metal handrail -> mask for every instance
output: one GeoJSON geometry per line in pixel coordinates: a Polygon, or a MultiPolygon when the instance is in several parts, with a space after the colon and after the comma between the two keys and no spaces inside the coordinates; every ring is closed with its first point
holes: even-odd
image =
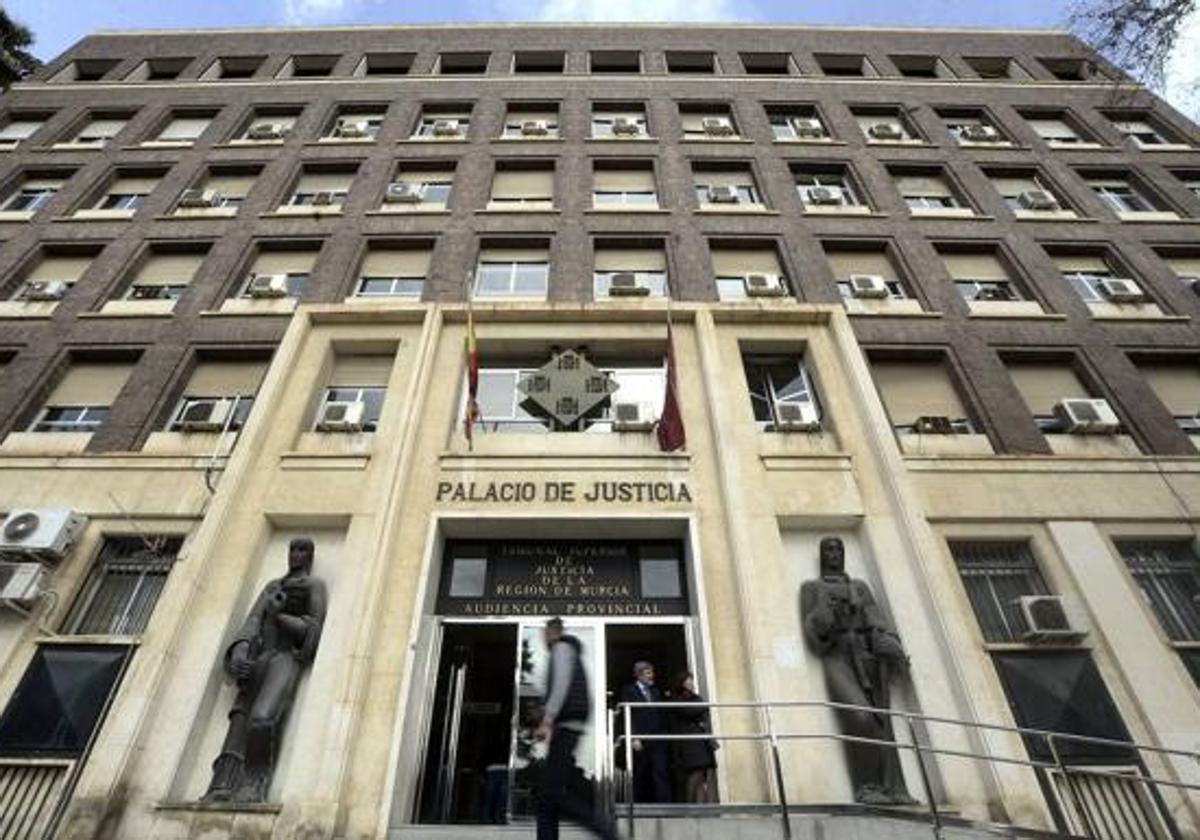
{"type": "MultiPolygon", "coordinates": [[[[914,751],[916,758],[934,838],[942,838],[942,819],[924,759],[924,755],[942,755],[986,762],[990,764],[1015,764],[1041,770],[1056,770],[1063,775],[1067,793],[1081,818],[1088,837],[1096,836],[1086,810],[1082,807],[1055,741],[1072,741],[1157,754],[1190,758],[1200,764],[1200,752],[1036,728],[977,722],[880,707],[824,701],[737,701],[733,702],[677,701],[620,702],[609,714],[606,742],[617,746],[638,740],[671,741],[701,740],[766,742],[769,747],[784,840],[791,840],[792,835],[788,812],[784,774],[779,745],[786,740],[828,740],[870,744],[914,751]],[[661,709],[702,707],[708,711],[727,709],[760,710],[765,722],[764,730],[745,734],[718,735],[714,732],[689,734],[635,734],[632,730],[633,709],[649,707],[661,709]],[[912,743],[825,732],[778,732],[775,728],[773,709],[814,708],[871,712],[903,719],[912,743]],[[1029,758],[1015,758],[921,744],[915,725],[916,721],[957,726],[971,730],[995,731],[1045,738],[1054,761],[1050,762],[1029,758]],[[615,716],[622,716],[622,733],[618,736],[614,730],[615,716]]],[[[1081,766],[1069,766],[1073,774],[1115,778],[1149,784],[1157,792],[1159,786],[1200,791],[1200,785],[1158,778],[1150,774],[1117,772],[1081,766]]],[[[632,749],[624,749],[626,817],[630,840],[635,836],[634,804],[632,787],[633,765],[632,749]]],[[[616,801],[610,800],[614,815],[616,801]]]]}

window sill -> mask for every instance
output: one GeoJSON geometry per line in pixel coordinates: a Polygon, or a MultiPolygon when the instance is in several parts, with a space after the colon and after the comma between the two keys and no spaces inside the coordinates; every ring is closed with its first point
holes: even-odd
{"type": "Polygon", "coordinates": [[[93,432],[10,432],[0,444],[0,455],[45,456],[63,456],[80,454],[84,452],[92,436],[93,432]]]}
{"type": "Polygon", "coordinates": [[[308,430],[300,434],[293,449],[281,455],[281,459],[301,459],[310,460],[349,459],[358,466],[351,467],[359,469],[365,468],[377,432],[327,432],[308,430]]]}
{"type": "Polygon", "coordinates": [[[208,310],[201,312],[201,316],[244,316],[267,315],[290,315],[295,309],[299,301],[293,297],[280,297],[278,298],[231,298],[224,301],[219,310],[208,310]]]}
{"type": "Polygon", "coordinates": [[[397,145],[412,145],[443,144],[464,143],[468,142],[468,137],[464,136],[452,136],[450,137],[416,137],[402,138],[395,141],[397,145]]]}
{"type": "Polygon", "coordinates": [[[239,208],[233,207],[223,207],[219,208],[177,208],[173,213],[156,216],[155,219],[159,221],[176,220],[190,220],[210,218],[215,219],[223,219],[237,217],[239,208]]]}
{"type": "Polygon", "coordinates": [[[204,431],[179,432],[175,431],[155,431],[148,436],[141,450],[143,454],[171,456],[213,456],[226,456],[231,453],[238,438],[237,432],[204,431]]]}
{"type": "Polygon", "coordinates": [[[983,647],[984,651],[990,653],[1021,652],[1036,651],[1046,649],[1061,651],[1066,650],[1090,650],[1091,646],[1086,638],[1076,642],[1064,642],[1040,641],[1035,644],[1031,643],[1013,642],[1002,643],[994,642],[984,642],[983,647]]]}
{"type": "Polygon", "coordinates": [[[703,205],[694,211],[698,215],[742,215],[775,216],[781,215],[779,211],[773,210],[761,205],[739,205],[726,207],[719,205],[703,205]]]}
{"type": "Polygon", "coordinates": [[[31,301],[13,300],[11,301],[0,301],[0,319],[49,319],[60,301],[31,301]]]}
{"type": "Polygon", "coordinates": [[[896,435],[898,446],[904,455],[934,456],[953,455],[976,455],[987,456],[996,454],[994,448],[986,435],[977,433],[963,434],[912,434],[896,435]]]}
{"type": "Polygon", "coordinates": [[[113,317],[126,318],[171,318],[176,300],[167,299],[165,300],[124,300],[108,301],[97,311],[80,313],[77,317],[86,319],[109,318],[113,317]]]}
{"type": "Polygon", "coordinates": [[[921,302],[914,299],[895,300],[891,299],[872,299],[851,298],[842,300],[848,315],[855,316],[919,317],[938,318],[943,316],[943,312],[923,310],[921,302]]]}
{"type": "Polygon", "coordinates": [[[975,149],[993,151],[1029,151],[1031,147],[1018,145],[1008,141],[998,141],[994,142],[980,141],[968,141],[958,140],[957,144],[960,148],[967,149],[975,149]]]}
{"type": "Polygon", "coordinates": [[[258,214],[260,218],[284,218],[338,216],[344,215],[341,205],[329,205],[327,206],[315,206],[279,207],[274,211],[258,214]]]}
{"type": "Polygon", "coordinates": [[[920,140],[886,140],[868,139],[865,145],[869,147],[876,147],[893,148],[897,147],[908,148],[938,148],[935,144],[920,140]]]}
{"type": "Polygon", "coordinates": [[[377,142],[375,137],[363,137],[359,138],[347,137],[322,137],[315,141],[306,141],[303,145],[307,147],[320,147],[342,145],[356,146],[369,145],[377,142]]]}
{"type": "Polygon", "coordinates": [[[506,144],[531,142],[536,143],[561,143],[565,142],[565,138],[558,136],[530,136],[508,137],[501,136],[501,137],[492,138],[491,142],[494,143],[506,144]]]}
{"type": "Polygon", "coordinates": [[[1054,455],[1093,457],[1137,457],[1143,454],[1131,437],[1125,434],[1107,435],[1094,434],[1090,435],[1054,433],[1048,433],[1043,436],[1054,455]]]}
{"type": "Polygon", "coordinates": [[[603,215],[617,213],[654,214],[669,215],[672,211],[668,209],[660,207],[618,206],[607,206],[605,207],[594,207],[584,210],[585,214],[596,214],[603,215]]]}
{"type": "Polygon", "coordinates": [[[981,301],[968,303],[970,312],[968,317],[974,319],[1003,318],[1019,318],[1049,320],[1066,320],[1066,314],[1046,312],[1037,301],[981,301]]]}
{"type": "Polygon", "coordinates": [[[772,143],[786,146],[805,146],[809,145],[822,146],[844,146],[849,145],[845,142],[831,138],[803,138],[783,139],[775,138],[772,143]]]}
{"type": "Polygon", "coordinates": [[[228,143],[215,145],[214,148],[240,148],[271,147],[284,145],[285,139],[256,140],[247,138],[239,138],[228,141],[228,143]]]}
{"type": "Polygon", "coordinates": [[[1172,143],[1172,144],[1147,145],[1135,144],[1135,148],[1144,153],[1165,152],[1171,153],[1188,152],[1193,152],[1197,151],[1196,147],[1185,144],[1172,143]]]}
{"type": "Polygon", "coordinates": [[[1191,320],[1188,316],[1174,315],[1167,315],[1155,302],[1126,303],[1098,302],[1087,304],[1093,321],[1146,321],[1160,323],[1181,323],[1191,320]]]}
{"type": "Polygon", "coordinates": [[[590,142],[611,143],[650,142],[656,143],[659,142],[659,137],[651,135],[639,135],[633,136],[590,136],[586,139],[590,142]]]}
{"type": "Polygon", "coordinates": [[[139,144],[121,147],[125,150],[183,149],[190,149],[195,145],[195,141],[146,141],[139,144]]]}
{"type": "Polygon", "coordinates": [[[1088,217],[1082,217],[1070,210],[1059,210],[1045,211],[1022,209],[1014,209],[1012,213],[1017,221],[1053,222],[1054,221],[1095,223],[1100,220],[1088,217]]]}
{"type": "Polygon", "coordinates": [[[130,220],[135,214],[137,210],[115,210],[90,209],[86,210],[78,210],[73,215],[56,217],[51,221],[99,221],[130,220]]]}
{"type": "Polygon", "coordinates": [[[380,209],[366,211],[364,215],[371,216],[387,216],[401,214],[426,215],[450,215],[451,211],[443,206],[424,208],[419,206],[405,205],[383,205],[380,209]]]}
{"type": "Polygon", "coordinates": [[[1051,141],[1044,141],[1050,150],[1061,151],[1109,152],[1118,152],[1122,150],[1116,147],[1096,143],[1087,142],[1081,143],[1058,143],[1051,141]]]}
{"type": "Polygon", "coordinates": [[[722,137],[694,137],[680,136],[679,143],[725,144],[742,145],[751,145],[755,142],[750,139],[738,136],[722,137]]]}
{"type": "Polygon", "coordinates": [[[910,209],[909,213],[912,218],[919,219],[952,220],[995,221],[995,216],[980,215],[970,208],[944,208],[927,210],[915,209],[910,209]]]}
{"type": "Polygon", "coordinates": [[[1154,212],[1130,212],[1117,214],[1119,219],[1124,223],[1159,224],[1194,224],[1200,221],[1199,219],[1183,218],[1172,211],[1156,211],[1154,212]]]}
{"type": "Polygon", "coordinates": [[[545,208],[517,208],[495,207],[490,206],[481,209],[475,210],[475,214],[484,215],[520,215],[524,216],[529,215],[556,215],[562,212],[558,209],[553,207],[545,208]]]}
{"type": "Polygon", "coordinates": [[[0,222],[25,222],[32,219],[36,211],[0,211],[0,222]]]}
{"type": "Polygon", "coordinates": [[[836,217],[840,216],[860,218],[887,218],[887,214],[874,212],[870,207],[862,206],[851,206],[827,207],[804,205],[804,216],[819,216],[836,217]]]}
{"type": "Polygon", "coordinates": [[[82,143],[62,142],[39,148],[43,151],[99,151],[105,148],[106,143],[82,143]]]}

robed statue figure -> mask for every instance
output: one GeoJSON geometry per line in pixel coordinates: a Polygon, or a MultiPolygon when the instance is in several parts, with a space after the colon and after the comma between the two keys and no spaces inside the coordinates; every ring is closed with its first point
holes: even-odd
{"type": "Polygon", "coordinates": [[[314,660],[326,612],[327,594],[323,581],[311,575],[315,549],[311,539],[297,537],[289,543],[287,575],[267,582],[224,655],[224,671],[236,681],[238,692],[229,715],[229,726],[220,754],[213,763],[213,777],[203,801],[215,802],[260,803],[267,801],[281,734],[302,670],[314,660]]]}
{"type": "MultiPolygon", "coordinates": [[[[889,682],[895,672],[907,670],[908,660],[899,637],[880,611],[866,582],[848,577],[844,564],[844,546],[840,538],[826,537],[820,543],[820,578],[804,582],[800,595],[802,624],[807,643],[822,658],[831,702],[884,709],[890,706],[889,682]]],[[[896,747],[846,740],[847,757],[856,801],[871,805],[915,805],[906,789],[896,747]]],[[[844,735],[881,741],[893,741],[891,717],[881,711],[836,709],[844,735]]]]}

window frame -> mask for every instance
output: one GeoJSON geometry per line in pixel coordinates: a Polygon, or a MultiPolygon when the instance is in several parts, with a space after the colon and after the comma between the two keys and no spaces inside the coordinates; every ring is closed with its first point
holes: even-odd
{"type": "Polygon", "coordinates": [[[825,426],[825,419],[820,400],[816,392],[812,377],[805,363],[805,354],[788,355],[743,353],[742,358],[743,372],[755,422],[762,431],[773,432],[779,430],[778,404],[783,403],[812,406],[822,430],[825,426]],[[795,364],[798,376],[781,387],[774,380],[772,367],[795,364]],[[759,369],[757,381],[766,387],[762,393],[756,391],[750,375],[752,366],[759,369]],[[781,395],[781,392],[799,383],[801,389],[796,393],[781,395]],[[759,417],[759,407],[764,408],[765,419],[759,417]]]}
{"type": "Polygon", "coordinates": [[[534,299],[543,300],[547,297],[549,290],[550,259],[548,254],[544,260],[512,260],[508,261],[486,260],[477,261],[472,286],[472,299],[534,299]],[[508,291],[501,293],[481,293],[482,270],[485,266],[504,265],[509,266],[508,291]],[[540,294],[515,291],[520,270],[518,266],[531,266],[540,266],[544,269],[543,286],[540,294]]]}
{"type": "Polygon", "coordinates": [[[365,433],[377,431],[387,393],[387,385],[326,385],[323,390],[317,412],[311,425],[311,431],[320,432],[320,420],[327,405],[332,402],[362,402],[365,406],[360,430],[365,433]]]}
{"type": "Polygon", "coordinates": [[[112,406],[45,405],[41,408],[27,431],[37,433],[54,433],[95,432],[107,419],[112,406]],[[77,416],[73,418],[48,419],[54,412],[76,412],[77,416]]]}

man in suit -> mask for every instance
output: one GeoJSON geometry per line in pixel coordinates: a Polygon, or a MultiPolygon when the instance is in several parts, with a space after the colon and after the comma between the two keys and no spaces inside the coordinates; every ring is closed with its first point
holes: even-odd
{"type": "MultiPolygon", "coordinates": [[[[663,710],[645,706],[633,708],[631,716],[633,759],[633,785],[635,801],[651,803],[672,801],[669,772],[669,741],[639,739],[638,735],[659,735],[668,733],[667,716],[663,710]]],[[[639,660],[633,667],[634,682],[622,688],[621,701],[628,703],[658,703],[663,701],[662,693],[655,683],[655,670],[653,664],[639,660]]]]}

